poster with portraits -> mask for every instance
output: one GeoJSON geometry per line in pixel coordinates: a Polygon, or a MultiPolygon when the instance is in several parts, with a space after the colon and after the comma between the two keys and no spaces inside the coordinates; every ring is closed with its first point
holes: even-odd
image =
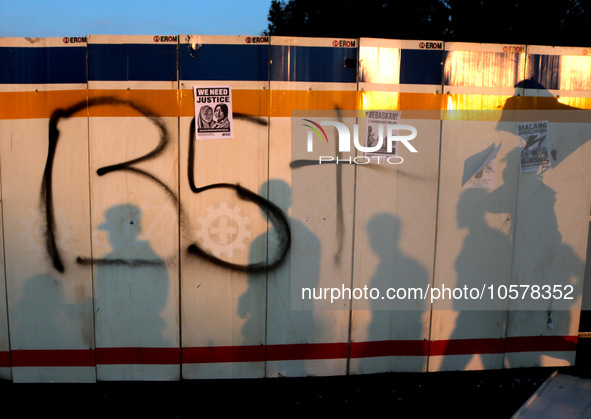
{"type": "Polygon", "coordinates": [[[210,86],[204,87],[194,86],[195,124],[195,139],[221,139],[233,137],[232,108],[232,94],[230,86],[210,86]]]}

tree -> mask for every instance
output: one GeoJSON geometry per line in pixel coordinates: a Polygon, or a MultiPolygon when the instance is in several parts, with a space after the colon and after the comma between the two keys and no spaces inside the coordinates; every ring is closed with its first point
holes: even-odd
{"type": "Polygon", "coordinates": [[[556,0],[544,3],[535,0],[478,0],[474,1],[456,0],[418,0],[396,1],[358,0],[331,0],[320,2],[309,0],[291,0],[287,1],[273,0],[269,9],[267,35],[358,38],[367,37],[398,39],[426,39],[450,41],[526,44],[578,46],[591,46],[586,33],[591,21],[591,0],[556,0]]]}
{"type": "Polygon", "coordinates": [[[405,36],[407,38],[432,38],[436,34],[440,36],[450,12],[444,3],[431,0],[415,0],[408,2],[388,2],[372,0],[331,0],[320,2],[309,0],[296,0],[284,1],[272,0],[268,17],[269,23],[267,33],[272,35],[329,37],[346,37],[355,38],[364,36],[393,38],[405,36]]]}

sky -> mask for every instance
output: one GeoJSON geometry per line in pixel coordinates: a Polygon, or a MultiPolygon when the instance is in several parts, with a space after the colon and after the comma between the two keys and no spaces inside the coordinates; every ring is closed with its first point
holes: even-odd
{"type": "Polygon", "coordinates": [[[199,35],[260,35],[268,26],[267,18],[271,0],[195,0],[191,1],[181,0],[37,0],[0,0],[1,11],[0,16],[0,37],[26,37],[35,38],[96,35],[182,35],[186,34],[199,35]]]}

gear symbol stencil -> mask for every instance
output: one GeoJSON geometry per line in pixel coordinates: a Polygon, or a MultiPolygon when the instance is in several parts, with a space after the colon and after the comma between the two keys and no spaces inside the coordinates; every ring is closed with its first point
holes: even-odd
{"type": "Polygon", "coordinates": [[[242,215],[242,209],[237,206],[230,207],[226,202],[222,202],[218,207],[210,206],[207,209],[206,215],[198,217],[197,222],[198,223],[197,238],[200,243],[216,257],[232,257],[235,253],[246,249],[245,241],[252,236],[249,227],[250,220],[247,215],[242,215]]]}

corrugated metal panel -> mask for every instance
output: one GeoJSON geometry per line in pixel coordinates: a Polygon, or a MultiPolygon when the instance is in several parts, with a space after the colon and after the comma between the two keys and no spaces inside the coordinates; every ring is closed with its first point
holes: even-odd
{"type": "Polygon", "coordinates": [[[88,140],[90,171],[92,252],[82,255],[85,263],[93,266],[97,380],[172,380],[180,378],[178,231],[178,121],[175,116],[177,80],[177,42],[156,43],[152,36],[93,36],[88,39],[89,88],[92,95],[88,102],[89,122],[88,140]],[[168,90],[173,114],[160,115],[158,103],[168,90]],[[144,91],[140,97],[134,93],[144,91]]]}
{"type": "MultiPolygon", "coordinates": [[[[325,166],[293,166],[302,156],[307,130],[302,123],[302,115],[297,116],[291,111],[298,110],[313,111],[306,116],[316,119],[315,110],[327,111],[328,120],[340,119],[340,112],[355,109],[357,71],[355,66],[357,54],[357,41],[325,38],[275,38],[271,39],[271,104],[269,168],[269,197],[289,214],[292,238],[289,257],[279,269],[269,273],[267,316],[268,376],[334,375],[346,373],[349,318],[347,306],[334,310],[322,310],[322,302],[313,303],[300,297],[303,288],[314,288],[350,286],[353,224],[354,172],[351,167],[325,166]]],[[[352,120],[344,118],[349,127],[352,120]]]]}
{"type": "Polygon", "coordinates": [[[365,137],[366,118],[371,110],[400,110],[400,123],[414,126],[420,134],[414,141],[419,153],[412,153],[402,145],[396,154],[403,159],[403,164],[390,164],[385,160],[357,166],[356,181],[355,237],[354,256],[354,287],[360,289],[366,287],[379,290],[379,297],[371,300],[362,299],[353,301],[350,372],[357,374],[396,371],[418,372],[427,370],[430,311],[430,304],[420,299],[390,299],[385,296],[392,290],[406,290],[414,288],[426,289],[431,283],[433,273],[440,124],[438,108],[427,97],[441,91],[441,62],[443,48],[441,42],[429,42],[429,50],[425,49],[427,42],[361,38],[360,43],[360,64],[363,75],[359,84],[363,97],[363,112],[359,118],[360,130],[365,137]],[[422,71],[417,71],[418,66],[424,66],[422,71]]]}
{"type": "MultiPolygon", "coordinates": [[[[520,173],[514,233],[514,257],[513,282],[519,284],[534,284],[549,288],[572,286],[576,295],[582,294],[588,233],[582,228],[588,221],[590,196],[589,169],[590,136],[586,124],[565,122],[561,117],[564,110],[574,111],[577,106],[585,106],[591,88],[584,78],[579,78],[580,71],[584,73],[591,63],[591,59],[583,48],[567,48],[527,46],[527,81],[523,84],[526,104],[535,109],[549,109],[549,112],[538,111],[540,115],[550,114],[530,122],[548,119],[549,161],[551,168],[540,173],[520,173]]],[[[507,338],[520,338],[524,336],[535,336],[548,342],[542,346],[544,353],[525,349],[517,352],[507,351],[505,362],[508,367],[550,366],[573,365],[575,357],[575,347],[567,344],[577,338],[580,317],[581,301],[577,299],[571,302],[559,299],[555,300],[543,299],[539,305],[545,309],[536,311],[515,310],[515,303],[509,305],[507,338]],[[557,342],[562,344],[552,346],[549,342],[557,342]]],[[[517,171],[520,163],[518,156],[513,163],[517,171]]]]}
{"type": "MultiPolygon", "coordinates": [[[[76,263],[79,252],[90,252],[88,174],[87,121],[83,118],[61,118],[45,114],[36,119],[26,119],[30,108],[42,108],[54,112],[62,108],[61,93],[67,91],[76,96],[86,88],[85,70],[86,44],[65,44],[63,39],[48,38],[39,40],[2,39],[0,43],[5,50],[20,52],[13,57],[19,76],[10,69],[1,89],[13,98],[14,118],[0,120],[2,180],[6,281],[10,327],[11,358],[14,382],[45,381],[95,381],[93,352],[92,287],[90,268],[76,263]],[[66,70],[65,59],[70,60],[66,70]]],[[[3,64],[4,71],[12,66],[3,64]]]]}
{"type": "MultiPolygon", "coordinates": [[[[0,379],[11,379],[12,375],[10,360],[10,352],[8,312],[7,302],[6,287],[4,252],[4,245],[3,247],[4,237],[2,223],[0,223],[0,249],[3,249],[0,253],[0,379]]],[[[2,191],[0,183],[0,217],[2,213],[1,200],[2,196],[1,191],[2,191]]],[[[0,175],[1,173],[1,165],[0,167],[0,175]]]]}
{"type": "MultiPolygon", "coordinates": [[[[486,117],[493,110],[497,111],[506,99],[515,93],[515,85],[524,75],[524,47],[492,44],[446,43],[445,50],[443,90],[446,94],[446,117],[442,123],[438,215],[434,289],[474,287],[508,285],[512,264],[511,222],[514,218],[516,184],[515,171],[505,169],[505,163],[513,146],[514,138],[508,133],[497,131],[498,126],[493,115],[488,121],[486,117]],[[498,153],[493,161],[494,168],[493,183],[487,187],[474,189],[463,187],[498,147],[498,153]]],[[[506,307],[503,303],[483,305],[486,310],[473,304],[436,300],[433,305],[429,370],[502,369],[506,321],[506,307]]]]}
{"type": "Polygon", "coordinates": [[[262,207],[252,200],[252,195],[238,193],[237,185],[260,197],[267,197],[266,183],[268,179],[268,43],[248,43],[253,38],[233,36],[186,36],[180,42],[182,100],[190,103],[192,113],[180,118],[181,169],[182,235],[182,296],[183,378],[256,378],[265,376],[265,324],[267,279],[265,272],[244,272],[245,265],[267,264],[267,220],[262,207]],[[196,126],[192,86],[202,87],[227,87],[231,88],[234,137],[229,139],[195,139],[196,126]],[[186,253],[192,245],[214,258],[212,262],[196,252],[186,253]]]}

